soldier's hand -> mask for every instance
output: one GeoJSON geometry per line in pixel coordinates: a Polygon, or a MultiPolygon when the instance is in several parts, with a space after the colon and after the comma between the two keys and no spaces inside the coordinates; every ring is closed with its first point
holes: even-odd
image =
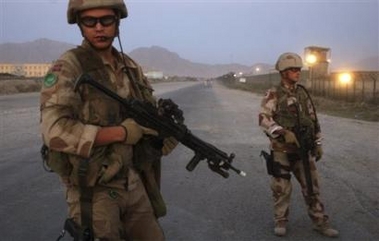
{"type": "Polygon", "coordinates": [[[162,155],[166,156],[167,155],[172,152],[173,149],[177,146],[179,142],[173,137],[168,137],[163,140],[162,155]]]}
{"type": "Polygon", "coordinates": [[[291,144],[295,144],[299,149],[300,147],[300,145],[295,135],[292,131],[286,130],[285,129],[282,135],[284,138],[285,139],[285,143],[291,144]]]}
{"type": "Polygon", "coordinates": [[[316,161],[318,161],[322,158],[323,154],[323,151],[322,146],[323,145],[319,144],[315,146],[314,152],[316,159],[316,161]]]}
{"type": "Polygon", "coordinates": [[[132,119],[131,118],[127,118],[120,124],[125,128],[126,134],[125,141],[123,141],[127,144],[133,145],[137,143],[142,137],[144,135],[151,135],[158,136],[158,134],[155,130],[141,126],[132,119]]]}

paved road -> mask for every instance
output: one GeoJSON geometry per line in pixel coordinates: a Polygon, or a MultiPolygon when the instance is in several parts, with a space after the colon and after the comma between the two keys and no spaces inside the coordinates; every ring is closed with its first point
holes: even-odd
{"type": "MultiPolygon", "coordinates": [[[[191,84],[155,84],[156,94],[160,97],[173,99],[184,111],[187,125],[194,134],[228,153],[234,152],[236,157],[234,162],[235,166],[247,172],[248,176],[244,178],[231,172],[229,178],[225,179],[209,170],[205,163],[200,163],[193,172],[186,171],[185,166],[192,157],[192,151],[181,145],[169,156],[164,158],[163,171],[163,191],[168,207],[168,215],[160,220],[168,241],[224,241],[279,240],[272,233],[272,211],[269,181],[259,157],[259,151],[267,148],[267,140],[257,126],[257,113],[261,97],[247,92],[226,89],[215,84],[212,88],[191,84]]],[[[38,126],[39,116],[38,93],[7,96],[0,96],[0,232],[1,240],[9,241],[28,240],[55,240],[62,226],[65,216],[64,192],[55,175],[44,171],[41,165],[39,150],[41,144],[38,126]]],[[[321,180],[321,194],[332,222],[341,232],[340,240],[379,240],[379,164],[377,159],[379,140],[379,124],[320,115],[320,119],[325,139],[325,159],[318,163],[321,180]]],[[[299,187],[295,183],[291,207],[288,237],[281,239],[298,241],[303,240],[317,241],[326,239],[312,230],[300,193],[299,187]]]]}

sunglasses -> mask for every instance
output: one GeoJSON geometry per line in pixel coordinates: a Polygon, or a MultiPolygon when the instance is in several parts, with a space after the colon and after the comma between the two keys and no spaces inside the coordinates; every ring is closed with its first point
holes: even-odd
{"type": "Polygon", "coordinates": [[[301,68],[296,67],[293,67],[285,69],[288,70],[294,73],[296,72],[300,72],[301,70],[301,68]]]}
{"type": "Polygon", "coordinates": [[[87,27],[91,27],[89,28],[95,27],[97,23],[99,23],[103,26],[106,27],[111,25],[115,23],[117,19],[118,18],[114,15],[107,15],[105,16],[99,17],[99,18],[88,16],[80,18],[80,23],[87,27]]]}

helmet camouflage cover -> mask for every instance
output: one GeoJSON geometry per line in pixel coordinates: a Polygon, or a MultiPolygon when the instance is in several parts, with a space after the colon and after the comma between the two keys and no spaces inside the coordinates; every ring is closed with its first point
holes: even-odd
{"type": "Polygon", "coordinates": [[[126,6],[123,0],[69,0],[67,14],[67,19],[69,24],[72,24],[77,23],[77,13],[84,10],[98,8],[110,8],[114,9],[118,11],[120,15],[120,18],[126,18],[128,14],[126,6]]]}
{"type": "Polygon", "coordinates": [[[303,67],[303,63],[302,58],[298,55],[294,53],[291,53],[287,52],[289,53],[284,53],[281,55],[279,57],[277,61],[275,66],[276,70],[281,71],[285,70],[289,68],[295,67],[296,68],[301,68],[303,67]]]}

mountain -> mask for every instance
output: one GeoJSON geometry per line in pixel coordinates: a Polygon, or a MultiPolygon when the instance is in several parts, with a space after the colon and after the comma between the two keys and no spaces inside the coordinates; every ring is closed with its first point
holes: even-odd
{"type": "MultiPolygon", "coordinates": [[[[146,47],[138,48],[130,52],[129,55],[139,63],[144,69],[146,71],[152,70],[157,71],[162,71],[164,75],[175,76],[206,77],[217,77],[225,74],[229,72],[242,72],[244,73],[251,72],[251,67],[238,64],[228,64],[212,65],[192,62],[181,57],[179,55],[164,48],[156,46],[146,47]]],[[[8,43],[0,44],[0,62],[15,63],[42,63],[51,62],[58,58],[63,52],[71,48],[75,47],[75,45],[47,39],[39,39],[31,42],[19,43],[8,43]]]]}
{"type": "Polygon", "coordinates": [[[76,46],[71,44],[45,39],[39,39],[31,42],[17,43],[8,43],[0,44],[0,62],[15,63],[46,63],[51,62],[58,58],[63,52],[76,46]]]}
{"type": "Polygon", "coordinates": [[[159,70],[163,71],[165,75],[176,76],[210,77],[215,77],[220,76],[229,72],[246,72],[252,68],[244,65],[236,64],[212,65],[208,64],[195,63],[185,59],[181,58],[179,55],[164,48],[156,46],[153,46],[148,48],[146,47],[136,49],[129,53],[131,57],[139,62],[145,69],[150,70],[159,70]]]}

